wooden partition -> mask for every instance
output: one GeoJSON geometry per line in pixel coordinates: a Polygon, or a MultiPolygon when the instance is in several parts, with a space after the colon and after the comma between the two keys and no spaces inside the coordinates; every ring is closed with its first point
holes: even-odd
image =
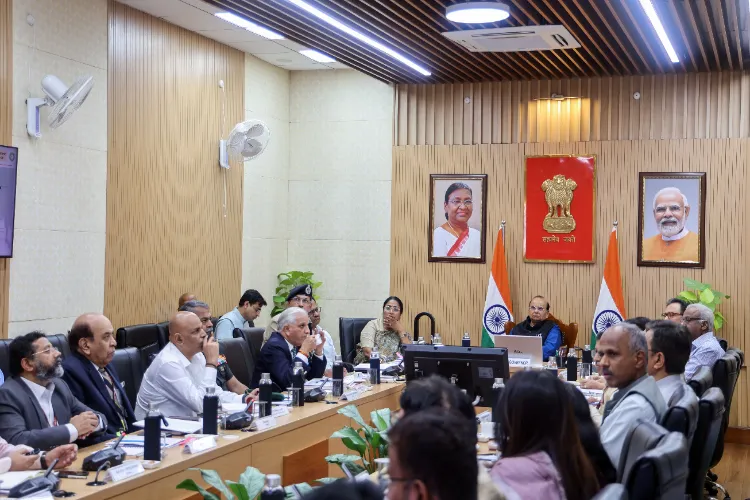
{"type": "Polygon", "coordinates": [[[210,304],[214,313],[221,314],[234,306],[240,294],[241,278],[242,211],[243,174],[239,163],[226,172],[218,167],[218,143],[244,115],[244,56],[242,52],[118,3],[111,0],[109,7],[108,123],[109,129],[105,288],[104,311],[116,327],[140,323],[163,321],[176,309],[178,296],[189,291],[210,304]],[[225,95],[219,87],[219,80],[225,81],[225,95]]]}
{"type": "MultiPolygon", "coordinates": [[[[13,21],[12,8],[13,0],[0,0],[0,145],[11,145],[12,139],[12,119],[13,107],[12,103],[13,63],[13,32],[12,25],[13,21]]],[[[9,285],[10,259],[0,258],[0,338],[7,338],[7,333],[9,317],[9,285]]]]}

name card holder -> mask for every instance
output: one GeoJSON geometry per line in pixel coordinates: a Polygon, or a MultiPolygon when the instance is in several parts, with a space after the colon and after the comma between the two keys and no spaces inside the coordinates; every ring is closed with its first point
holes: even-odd
{"type": "Polygon", "coordinates": [[[143,473],[145,470],[140,460],[128,460],[119,465],[111,468],[107,470],[107,478],[112,482],[118,482],[143,473]]]}
{"type": "Polygon", "coordinates": [[[291,410],[288,406],[276,406],[272,408],[272,416],[275,417],[280,417],[284,416],[289,415],[291,410]]]}
{"type": "Polygon", "coordinates": [[[531,358],[528,356],[520,356],[516,355],[518,356],[509,357],[509,367],[531,367],[531,358]]]}
{"type": "Polygon", "coordinates": [[[586,389],[582,388],[579,386],[578,388],[583,394],[586,398],[592,398],[601,399],[601,398],[603,394],[603,390],[591,389],[586,389]]]}
{"type": "Polygon", "coordinates": [[[276,420],[275,416],[271,415],[271,416],[264,417],[256,420],[255,423],[258,431],[263,431],[276,426],[276,420]]]}
{"type": "Polygon", "coordinates": [[[184,450],[185,453],[196,454],[216,447],[217,445],[215,436],[206,436],[201,438],[194,440],[185,445],[184,450]]]}
{"type": "Polygon", "coordinates": [[[476,416],[478,423],[489,422],[491,422],[492,415],[490,411],[483,411],[476,416]]]}

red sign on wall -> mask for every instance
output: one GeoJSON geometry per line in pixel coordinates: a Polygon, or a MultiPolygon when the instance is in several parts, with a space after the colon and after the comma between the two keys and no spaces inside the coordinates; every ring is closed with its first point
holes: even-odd
{"type": "Polygon", "coordinates": [[[528,262],[555,262],[594,263],[595,192],[595,156],[535,156],[526,158],[525,175],[524,244],[524,260],[528,262]]]}

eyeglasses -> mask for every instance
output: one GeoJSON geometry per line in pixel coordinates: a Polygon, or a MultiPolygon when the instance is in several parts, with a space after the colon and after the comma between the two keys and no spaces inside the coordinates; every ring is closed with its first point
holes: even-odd
{"type": "Polygon", "coordinates": [[[692,318],[683,316],[681,322],[685,324],[687,324],[693,321],[702,321],[702,319],[698,317],[692,318]]]}
{"type": "Polygon", "coordinates": [[[529,311],[536,312],[542,312],[546,310],[546,308],[545,307],[541,307],[529,306],[529,311]]]}
{"type": "Polygon", "coordinates": [[[290,301],[292,302],[296,302],[304,304],[309,304],[311,303],[311,299],[309,297],[305,296],[296,296],[290,301]]]}
{"type": "Polygon", "coordinates": [[[384,311],[388,312],[392,312],[397,313],[401,312],[400,308],[396,306],[387,305],[384,307],[384,311]]]}
{"type": "Polygon", "coordinates": [[[322,313],[322,307],[318,307],[316,308],[311,310],[309,314],[318,314],[322,313]]]}
{"type": "Polygon", "coordinates": [[[59,351],[54,345],[50,345],[50,346],[40,351],[38,351],[32,354],[32,357],[37,355],[38,354],[42,354],[47,353],[52,351],[59,352],[59,351]]]}
{"type": "Polygon", "coordinates": [[[473,200],[468,200],[452,199],[448,201],[448,203],[455,208],[462,207],[468,208],[472,208],[473,206],[473,200]]]}
{"type": "Polygon", "coordinates": [[[666,319],[671,319],[677,317],[681,317],[682,315],[681,313],[671,312],[666,312],[661,315],[661,316],[666,319]]]}

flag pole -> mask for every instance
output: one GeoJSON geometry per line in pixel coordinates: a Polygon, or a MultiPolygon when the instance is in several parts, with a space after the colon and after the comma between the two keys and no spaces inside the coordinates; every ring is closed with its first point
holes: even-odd
{"type": "Polygon", "coordinates": [[[506,222],[507,221],[503,220],[501,222],[500,230],[502,234],[503,241],[504,243],[505,235],[505,228],[506,222]]]}

